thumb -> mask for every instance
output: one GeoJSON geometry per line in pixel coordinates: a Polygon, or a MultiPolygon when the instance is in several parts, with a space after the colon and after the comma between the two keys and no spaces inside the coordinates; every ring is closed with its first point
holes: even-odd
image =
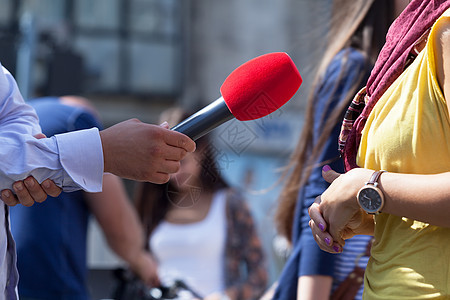
{"type": "Polygon", "coordinates": [[[322,169],[322,177],[329,183],[331,183],[341,175],[342,174],[338,173],[331,169],[332,168],[328,165],[325,165],[322,169]]]}

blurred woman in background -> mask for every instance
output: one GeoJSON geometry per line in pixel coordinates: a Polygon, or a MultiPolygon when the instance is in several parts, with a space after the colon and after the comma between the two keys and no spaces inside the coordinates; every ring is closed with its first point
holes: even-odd
{"type": "MultiPolygon", "coordinates": [[[[215,161],[215,152],[209,142],[208,136],[197,139],[197,150],[183,160],[180,171],[174,175],[167,185],[157,185],[149,183],[139,183],[135,195],[138,212],[145,227],[149,248],[158,266],[158,276],[163,284],[168,285],[175,280],[182,280],[191,288],[206,299],[257,299],[266,287],[268,274],[265,265],[265,259],[260,240],[256,232],[252,216],[241,194],[228,186],[220,174],[215,161]]],[[[173,125],[178,123],[187,116],[181,110],[175,109],[163,115],[163,120],[167,120],[173,125]]]]}

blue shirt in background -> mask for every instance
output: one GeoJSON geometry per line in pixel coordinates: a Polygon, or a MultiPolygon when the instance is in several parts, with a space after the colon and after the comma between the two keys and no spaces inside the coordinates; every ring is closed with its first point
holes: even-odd
{"type": "MultiPolygon", "coordinates": [[[[10,208],[12,232],[16,243],[18,260],[19,280],[19,296],[36,299],[55,299],[68,300],[75,299],[80,300],[89,298],[86,282],[87,277],[86,252],[87,226],[90,213],[83,197],[84,192],[79,191],[69,193],[63,192],[57,198],[49,197],[44,203],[36,203],[31,207],[17,206],[10,208]]],[[[49,98],[35,99],[29,102],[36,110],[43,133],[49,137],[54,135],[71,131],[96,127],[101,129],[101,124],[95,116],[84,108],[65,105],[60,103],[58,98],[49,98]]],[[[78,160],[84,160],[80,156],[78,160]]]]}

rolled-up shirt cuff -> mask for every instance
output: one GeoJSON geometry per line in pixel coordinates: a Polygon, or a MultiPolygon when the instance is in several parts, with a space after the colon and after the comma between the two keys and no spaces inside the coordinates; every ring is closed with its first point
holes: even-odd
{"type": "Polygon", "coordinates": [[[102,145],[98,129],[92,127],[91,129],[75,131],[62,134],[55,135],[59,152],[61,165],[67,173],[63,180],[64,191],[68,191],[82,189],[88,192],[100,192],[102,189],[102,182],[104,166],[102,145]]]}

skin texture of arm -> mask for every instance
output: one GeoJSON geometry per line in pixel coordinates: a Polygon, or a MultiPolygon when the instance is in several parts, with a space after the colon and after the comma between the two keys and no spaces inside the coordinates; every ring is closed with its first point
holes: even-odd
{"type": "Polygon", "coordinates": [[[297,299],[306,300],[328,300],[330,296],[331,292],[332,284],[332,277],[328,276],[313,275],[311,276],[301,276],[298,280],[297,299]]]}
{"type": "Polygon", "coordinates": [[[128,198],[121,179],[111,174],[105,174],[103,180],[103,191],[99,193],[86,193],[86,199],[91,211],[96,218],[105,235],[111,249],[125,261],[129,264],[130,268],[148,285],[159,285],[159,280],[157,274],[157,267],[155,262],[149,253],[145,250],[143,229],[138,219],[137,215],[128,198]]]}

